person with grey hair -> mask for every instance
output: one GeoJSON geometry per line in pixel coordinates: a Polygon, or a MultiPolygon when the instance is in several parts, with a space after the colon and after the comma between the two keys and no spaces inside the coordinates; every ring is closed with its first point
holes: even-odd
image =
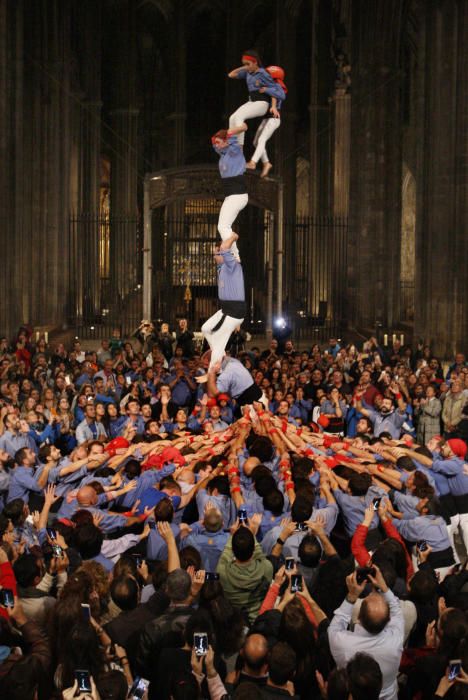
{"type": "Polygon", "coordinates": [[[178,568],[171,572],[167,577],[165,588],[165,592],[168,602],[168,606],[164,613],[151,621],[147,622],[140,636],[136,662],[138,669],[145,678],[152,678],[153,670],[156,666],[159,654],[163,647],[167,645],[168,640],[173,639],[175,634],[182,634],[188,619],[193,611],[191,606],[192,600],[192,579],[185,569],[178,568]]]}

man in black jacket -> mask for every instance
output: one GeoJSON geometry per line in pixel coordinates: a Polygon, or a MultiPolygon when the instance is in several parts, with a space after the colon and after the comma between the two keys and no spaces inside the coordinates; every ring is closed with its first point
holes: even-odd
{"type": "Polygon", "coordinates": [[[170,602],[166,611],[161,615],[147,622],[140,636],[136,660],[136,665],[138,669],[145,678],[151,679],[157,666],[158,656],[162,648],[168,646],[176,646],[183,642],[182,638],[186,623],[193,611],[191,607],[192,598],[191,593],[192,582],[189,574],[184,569],[176,569],[168,575],[166,583],[166,593],[170,602]]]}

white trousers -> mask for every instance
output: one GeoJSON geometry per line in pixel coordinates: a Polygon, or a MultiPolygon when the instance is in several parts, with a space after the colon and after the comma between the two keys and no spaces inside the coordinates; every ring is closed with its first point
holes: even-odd
{"type": "MultiPolygon", "coordinates": [[[[240,106],[229,118],[229,128],[241,126],[245,121],[249,119],[261,117],[265,115],[270,107],[269,102],[261,100],[263,101],[249,101],[240,106]]],[[[237,135],[238,141],[241,146],[244,144],[245,132],[242,132],[237,135]]]]}
{"type": "MultiPolygon", "coordinates": [[[[218,231],[223,241],[228,239],[233,234],[232,226],[241,210],[245,208],[248,202],[248,193],[243,194],[236,194],[227,196],[224,200],[219,213],[218,224],[218,231]]],[[[239,257],[239,252],[236,241],[231,247],[231,251],[234,256],[239,257]]]]}
{"type": "Polygon", "coordinates": [[[210,368],[223,359],[226,346],[233,331],[242,324],[243,320],[229,316],[225,316],[223,323],[218,330],[213,331],[223,317],[223,311],[220,309],[202,325],[201,331],[205,337],[211,349],[211,355],[210,368]]]}
{"type": "Polygon", "coordinates": [[[262,121],[257,130],[254,139],[254,145],[256,148],[251,160],[256,163],[260,160],[264,163],[269,162],[269,160],[266,149],[266,143],[271,137],[276,129],[280,126],[281,122],[280,118],[267,118],[262,121]]]}

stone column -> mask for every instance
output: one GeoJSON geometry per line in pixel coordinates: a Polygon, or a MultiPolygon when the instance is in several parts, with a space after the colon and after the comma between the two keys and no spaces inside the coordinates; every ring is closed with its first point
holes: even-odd
{"type": "Polygon", "coordinates": [[[347,317],[366,332],[374,330],[378,321],[390,327],[398,317],[398,287],[400,254],[401,138],[399,63],[401,24],[404,3],[400,0],[390,3],[385,0],[376,0],[372,3],[359,2],[353,33],[353,52],[351,127],[352,138],[351,147],[350,241],[349,286],[347,300],[349,305],[347,317]]]}
{"type": "Polygon", "coordinates": [[[111,132],[106,132],[106,138],[112,143],[111,160],[111,189],[110,193],[111,223],[110,262],[111,266],[112,294],[118,310],[135,287],[136,279],[136,256],[137,232],[135,223],[138,215],[138,185],[139,181],[138,164],[138,120],[139,114],[134,76],[136,75],[137,67],[135,3],[130,0],[125,0],[116,9],[112,24],[113,58],[112,108],[110,112],[111,132]]]}
{"type": "Polygon", "coordinates": [[[466,2],[447,2],[425,5],[426,12],[425,21],[424,132],[420,148],[422,152],[420,174],[423,178],[422,187],[418,186],[417,255],[415,330],[418,335],[433,344],[433,352],[449,358],[457,350],[465,350],[467,340],[467,317],[466,284],[468,211],[468,176],[467,163],[468,141],[468,90],[466,74],[468,55],[468,19],[466,2]]]}
{"type": "Polygon", "coordinates": [[[351,95],[347,93],[346,88],[337,88],[332,98],[333,110],[334,140],[333,163],[333,215],[336,217],[347,217],[349,213],[350,162],[351,133],[350,129],[351,125],[351,95]]]}

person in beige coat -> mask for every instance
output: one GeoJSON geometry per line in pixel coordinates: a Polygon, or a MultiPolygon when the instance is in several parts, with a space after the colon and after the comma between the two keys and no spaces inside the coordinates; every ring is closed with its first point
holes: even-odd
{"type": "Polygon", "coordinates": [[[458,379],[455,379],[452,383],[450,390],[444,401],[442,413],[442,419],[444,426],[444,436],[447,438],[453,436],[462,417],[462,410],[467,402],[467,398],[463,390],[462,382],[458,379]]]}
{"type": "Polygon", "coordinates": [[[441,429],[441,418],[442,406],[441,402],[436,396],[435,388],[430,384],[426,390],[426,397],[420,400],[419,404],[415,409],[415,415],[418,419],[417,428],[417,440],[419,444],[426,445],[435,435],[440,435],[441,429]]]}

